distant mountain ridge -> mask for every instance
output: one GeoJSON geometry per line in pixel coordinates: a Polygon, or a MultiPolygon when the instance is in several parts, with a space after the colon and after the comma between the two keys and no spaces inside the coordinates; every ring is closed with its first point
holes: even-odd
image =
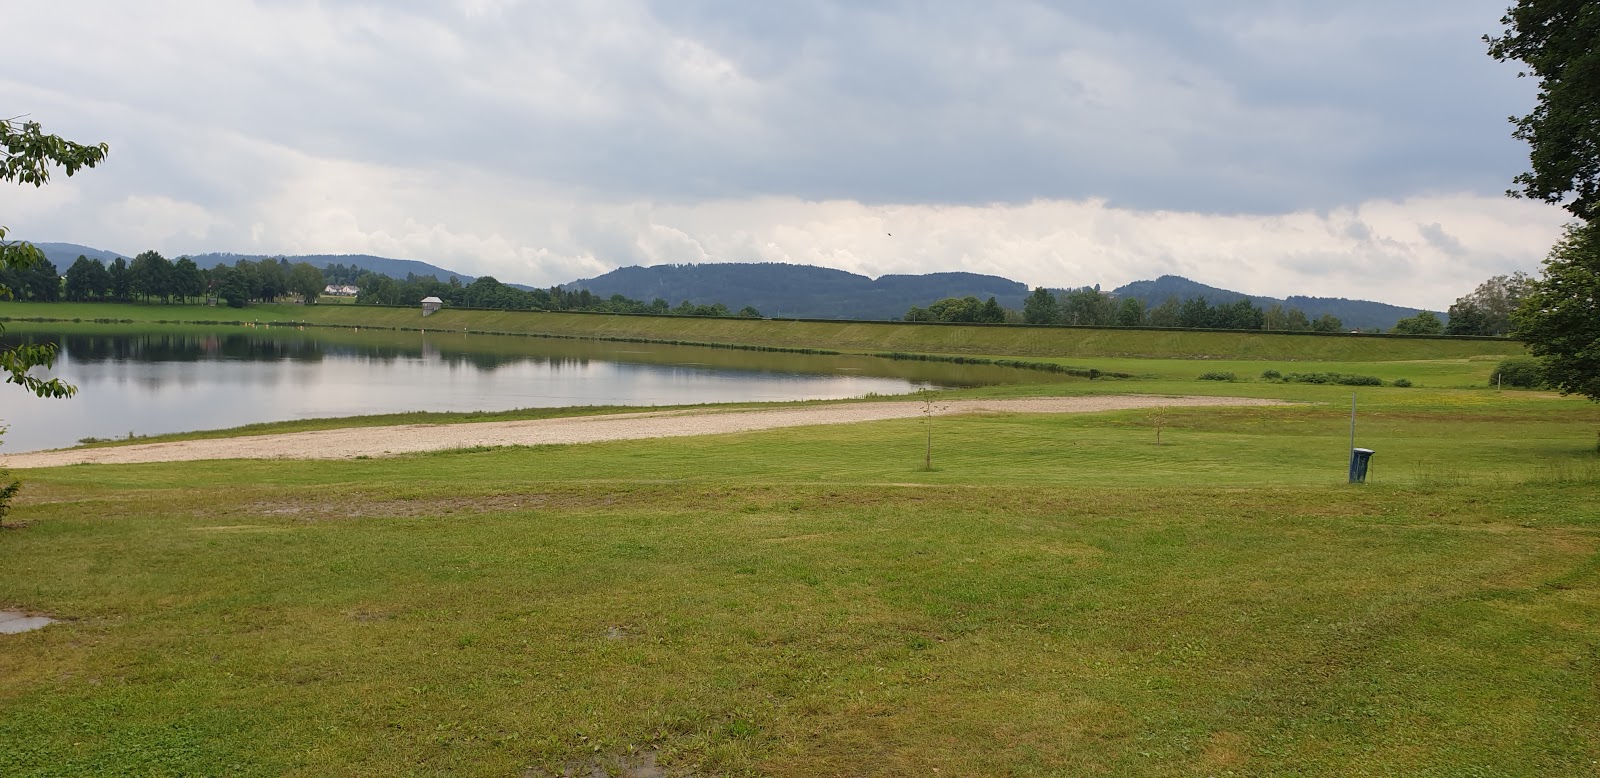
{"type": "MultiPolygon", "coordinates": [[[[340,255],[334,254],[296,255],[266,254],[240,254],[224,252],[212,252],[188,256],[202,268],[210,268],[225,264],[232,264],[241,259],[254,262],[266,258],[276,259],[281,257],[292,263],[305,262],[322,269],[335,264],[351,265],[402,280],[409,274],[420,276],[434,276],[443,281],[454,275],[464,284],[471,283],[476,277],[420,261],[397,259],[361,254],[340,255]]],[[[39,242],[35,243],[62,272],[81,255],[104,262],[110,262],[119,257],[132,260],[133,254],[122,254],[77,244],[39,242]]],[[[508,282],[507,285],[526,290],[533,288],[508,282]]]]}
{"type": "MultiPolygon", "coordinates": [[[[1391,329],[1399,319],[1413,316],[1422,310],[1370,301],[1296,295],[1280,298],[1246,294],[1210,286],[1180,276],[1164,275],[1154,280],[1136,281],[1115,289],[1111,294],[1120,298],[1132,297],[1144,301],[1147,307],[1155,307],[1170,298],[1185,300],[1199,296],[1214,305],[1234,302],[1247,297],[1258,307],[1268,308],[1274,305],[1300,309],[1312,320],[1327,313],[1339,318],[1346,328],[1391,329]]],[[[1435,312],[1442,319],[1448,319],[1443,313],[1435,312]]]]}
{"type": "Polygon", "coordinates": [[[238,254],[223,252],[215,252],[190,256],[200,267],[207,268],[233,263],[242,259],[254,262],[266,258],[276,259],[282,257],[291,263],[305,262],[321,268],[337,264],[360,267],[366,270],[403,280],[409,274],[420,276],[435,276],[442,282],[455,275],[463,284],[472,282],[475,276],[445,269],[422,261],[387,258],[362,254],[343,255],[327,254],[305,255],[255,254],[238,254]]]}
{"type": "Polygon", "coordinates": [[[993,296],[1003,307],[1020,308],[1029,290],[1025,284],[996,276],[957,272],[916,275],[885,275],[876,279],[836,269],[778,263],[720,263],[699,265],[664,265],[620,268],[597,277],[570,282],[562,288],[590,291],[604,298],[614,294],[645,301],[661,298],[675,305],[685,300],[695,304],[724,303],[731,307],[752,306],[768,316],[835,319],[897,319],[912,306],[924,306],[940,298],[973,296],[983,300],[993,296]]]}
{"type": "Polygon", "coordinates": [[[79,256],[85,256],[91,259],[97,259],[104,263],[109,263],[120,257],[129,259],[133,256],[76,244],[53,242],[34,242],[33,245],[41,250],[49,260],[64,272],[79,256]]]}
{"type": "MultiPolygon", "coordinates": [[[[960,272],[947,272],[916,275],[891,274],[873,278],[837,269],[778,263],[721,263],[622,267],[599,276],[561,285],[570,290],[586,289],[605,298],[615,294],[647,302],[659,297],[674,305],[686,300],[697,305],[723,303],[733,308],[753,306],[769,317],[898,320],[911,306],[925,306],[944,297],[994,297],[1001,306],[1019,311],[1030,288],[1023,283],[997,276],[960,272]]],[[[1216,305],[1248,297],[1256,306],[1298,308],[1313,319],[1327,313],[1340,318],[1346,327],[1391,329],[1399,319],[1415,315],[1420,309],[1370,301],[1298,295],[1281,298],[1253,295],[1214,287],[1172,274],[1155,279],[1133,282],[1113,290],[1113,296],[1139,298],[1152,308],[1172,296],[1181,300],[1199,296],[1216,305]]],[[[286,255],[290,262],[307,262],[320,268],[335,264],[354,265],[402,280],[408,274],[460,279],[466,285],[476,277],[424,262],[357,254],[286,255]]],[[[128,255],[71,243],[37,242],[38,246],[62,272],[81,255],[107,262],[128,255]]],[[[212,253],[191,256],[202,268],[281,255],[212,253]]],[[[501,280],[509,285],[529,291],[530,287],[501,280]]]]}

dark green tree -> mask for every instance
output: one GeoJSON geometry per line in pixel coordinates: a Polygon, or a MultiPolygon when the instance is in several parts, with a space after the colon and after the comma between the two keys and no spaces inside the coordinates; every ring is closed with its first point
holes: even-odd
{"type": "Polygon", "coordinates": [[[1061,300],[1060,318],[1062,323],[1071,325],[1094,326],[1106,326],[1113,323],[1115,315],[1115,304],[1109,295],[1104,294],[1096,287],[1085,286],[1077,289],[1069,290],[1061,300]]]}
{"type": "Polygon", "coordinates": [[[211,291],[228,306],[234,308],[244,308],[251,299],[251,280],[246,268],[241,268],[238,263],[232,267],[220,265],[211,271],[210,278],[211,291]]]}
{"type": "Polygon", "coordinates": [[[991,296],[983,305],[980,315],[978,320],[983,323],[1005,323],[1005,314],[1004,310],[998,303],[995,297],[991,296]]]}
{"type": "Polygon", "coordinates": [[[322,271],[309,263],[302,262],[292,265],[289,274],[289,286],[292,293],[301,297],[303,304],[312,305],[316,303],[319,296],[325,287],[322,271]]]}
{"type": "Polygon", "coordinates": [[[1179,327],[1181,322],[1181,302],[1175,297],[1169,297],[1161,304],[1149,310],[1147,317],[1147,321],[1150,326],[1161,327],[1179,327]]]}
{"type": "Polygon", "coordinates": [[[1519,272],[1509,275],[1499,275],[1486,280],[1467,295],[1457,299],[1448,311],[1451,321],[1450,334],[1503,335],[1511,332],[1511,314],[1518,309],[1533,280],[1526,273],[1519,272]],[[1458,316],[1462,319],[1461,325],[1455,324],[1458,316]]]}
{"type": "Polygon", "coordinates": [[[1339,332],[1344,330],[1344,326],[1341,319],[1330,314],[1324,314],[1312,322],[1310,329],[1316,332],[1330,333],[1339,332]]]}
{"type": "Polygon", "coordinates": [[[1565,394],[1580,394],[1600,403],[1600,222],[1571,224],[1545,260],[1542,277],[1536,281],[1513,317],[1513,335],[1524,342],[1532,354],[1543,359],[1546,381],[1565,394]]]}
{"type": "Polygon", "coordinates": [[[1216,326],[1216,313],[1205,298],[1197,296],[1188,299],[1183,302],[1178,313],[1178,326],[1186,328],[1208,328],[1216,326]]]}
{"type": "Polygon", "coordinates": [[[200,268],[190,257],[183,256],[173,263],[171,293],[181,298],[182,302],[187,303],[189,298],[202,296],[205,291],[205,283],[200,268]]]}
{"type": "Polygon", "coordinates": [[[1447,310],[1448,322],[1445,328],[1445,333],[1451,335],[1490,335],[1490,321],[1488,315],[1479,307],[1463,300],[1458,300],[1447,310]]]}
{"type": "Polygon", "coordinates": [[[1529,68],[1518,75],[1539,78],[1537,104],[1528,115],[1511,119],[1516,127],[1513,136],[1529,143],[1531,170],[1514,178],[1519,188],[1511,194],[1561,204],[1581,219],[1593,219],[1600,204],[1600,7],[1592,0],[1519,0],[1500,21],[1506,29],[1499,37],[1485,36],[1490,56],[1502,62],[1512,60],[1523,63],[1529,68]]]}
{"type": "Polygon", "coordinates": [[[1059,316],[1059,308],[1056,296],[1049,290],[1043,287],[1036,287],[1030,295],[1025,299],[1023,309],[1023,322],[1029,324],[1050,324],[1057,323],[1059,316]]]}
{"type": "Polygon", "coordinates": [[[67,300],[79,302],[103,299],[109,292],[109,276],[103,264],[98,260],[92,260],[81,254],[68,269],[65,274],[65,295],[67,300]]]}
{"type": "Polygon", "coordinates": [[[1219,306],[1214,309],[1213,326],[1226,329],[1259,330],[1264,327],[1265,313],[1247,298],[1242,298],[1232,303],[1219,306]]]}
{"type": "Polygon", "coordinates": [[[1115,322],[1116,326],[1130,327],[1142,325],[1144,321],[1144,304],[1140,299],[1130,297],[1123,300],[1117,309],[1115,322]]]}
{"type": "Polygon", "coordinates": [[[160,298],[164,301],[170,300],[173,293],[173,267],[170,261],[154,250],[139,253],[130,265],[128,271],[130,288],[133,293],[146,299],[160,298]]]}
{"type": "Polygon", "coordinates": [[[110,289],[113,299],[120,301],[127,301],[131,299],[132,289],[131,279],[129,275],[127,260],[118,256],[107,268],[110,289]]]}
{"type": "Polygon", "coordinates": [[[1424,310],[1410,317],[1403,318],[1397,321],[1392,331],[1398,334],[1433,335],[1441,334],[1444,329],[1444,325],[1433,312],[1424,310]]]}

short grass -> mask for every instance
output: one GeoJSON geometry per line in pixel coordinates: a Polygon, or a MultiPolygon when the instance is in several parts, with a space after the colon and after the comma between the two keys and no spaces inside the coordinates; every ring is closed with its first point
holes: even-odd
{"type": "MultiPolygon", "coordinates": [[[[1544,393],[1422,388],[1360,390],[1359,442],[1378,450],[1373,484],[1344,485],[1349,389],[1160,378],[1111,384],[1276,394],[1297,406],[1057,416],[1001,415],[934,420],[934,470],[921,470],[925,428],[914,420],[685,439],[476,451],[347,462],[273,461],[70,467],[26,472],[27,492],[1,536],[0,603],[69,616],[68,623],[0,641],[0,774],[549,775],[616,766],[642,752],[683,775],[1594,775],[1600,753],[1600,468],[1597,406],[1544,393]]],[[[1084,391],[1078,384],[987,392],[1084,391]]]]}

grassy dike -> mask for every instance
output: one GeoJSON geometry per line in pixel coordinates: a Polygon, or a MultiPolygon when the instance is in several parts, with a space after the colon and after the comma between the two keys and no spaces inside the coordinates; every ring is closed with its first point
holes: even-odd
{"type": "Polygon", "coordinates": [[[992,388],[990,394],[1143,390],[1280,396],[1296,406],[1050,416],[1002,415],[934,420],[934,471],[920,470],[926,428],[914,420],[682,439],[474,451],[343,462],[247,461],[71,467],[21,472],[29,484],[1,537],[0,604],[57,614],[69,621],[0,642],[0,775],[563,775],[654,759],[673,775],[717,775],[1587,775],[1600,759],[1600,456],[1600,407],[1572,397],[1482,388],[1484,353],[1438,353],[1416,345],[1454,342],[1315,338],[1319,342],[1411,344],[1393,357],[1327,352],[1355,373],[1436,371],[1417,388],[1361,388],[1360,443],[1379,450],[1372,484],[1343,485],[1350,388],[1194,381],[1195,368],[1275,364],[1251,359],[1125,359],[1142,380],[992,388]]]}
{"type": "Polygon", "coordinates": [[[878,322],[841,322],[465,310],[446,309],[424,319],[415,309],[344,305],[262,305],[239,309],[192,306],[41,303],[0,302],[0,317],[90,321],[108,319],[142,322],[242,321],[247,322],[303,322],[311,325],[400,328],[592,338],[622,338],[658,341],[824,349],[851,352],[895,352],[1022,357],[1203,358],[1348,362],[1463,358],[1524,353],[1519,342],[1501,339],[1362,337],[1299,334],[917,324],[878,322]]]}

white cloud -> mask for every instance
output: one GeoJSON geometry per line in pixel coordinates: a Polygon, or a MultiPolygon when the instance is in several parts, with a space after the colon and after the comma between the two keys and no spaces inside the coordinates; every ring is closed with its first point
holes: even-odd
{"type": "Polygon", "coordinates": [[[29,237],[94,244],[118,250],[387,254],[544,286],[634,263],[777,261],[826,265],[869,275],[968,269],[1051,286],[1122,283],[1170,272],[1252,293],[1346,295],[1441,307],[1492,273],[1534,269],[1562,222],[1560,211],[1498,196],[1524,158],[1502,118],[1529,105],[1528,84],[1484,56],[1477,35],[1492,29],[1502,7],[1486,0],[1393,4],[1356,0],[1336,7],[1237,0],[1204,8],[1152,0],[1152,6],[1017,4],[733,4],[607,0],[585,3],[460,0],[454,3],[309,1],[85,2],[8,8],[7,23],[18,29],[73,29],[70,46],[58,36],[14,36],[0,90],[0,113],[29,113],[70,138],[111,143],[108,165],[38,191],[0,189],[0,221],[29,237]]]}

